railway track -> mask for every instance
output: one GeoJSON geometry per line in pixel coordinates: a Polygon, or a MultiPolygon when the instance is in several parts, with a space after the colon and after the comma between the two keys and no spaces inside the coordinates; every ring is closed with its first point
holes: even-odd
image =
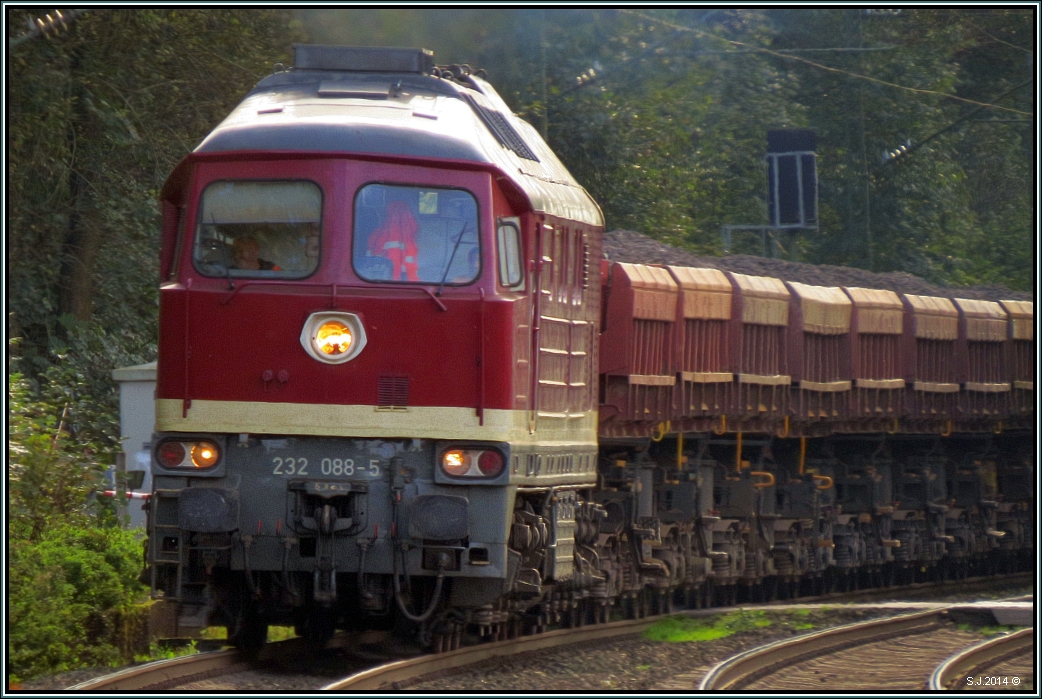
{"type": "MultiPolygon", "coordinates": [[[[666,615],[661,615],[638,620],[624,621],[577,629],[565,629],[528,637],[464,648],[455,651],[405,660],[371,668],[324,687],[327,690],[357,690],[407,686],[417,682],[495,660],[496,658],[566,645],[570,646],[607,640],[641,632],[666,615]]],[[[954,589],[970,591],[976,587],[986,587],[989,580],[994,587],[994,577],[942,583],[924,583],[889,589],[891,593],[931,589],[935,591],[954,589]]],[[[850,601],[878,594],[885,594],[887,590],[864,590],[847,593],[832,593],[825,595],[801,598],[799,602],[810,603],[843,600],[850,601]]],[[[1019,574],[1006,579],[1010,582],[1031,580],[1031,574],[1019,574]]],[[[920,614],[924,616],[938,615],[944,610],[934,610],[920,614]]],[[[749,606],[768,607],[776,603],[749,606]]],[[[712,610],[723,612],[726,608],[712,610]]]]}
{"type": "MultiPolygon", "coordinates": [[[[167,690],[200,683],[208,683],[237,674],[254,672],[259,668],[268,668],[299,663],[305,666],[313,658],[314,650],[302,637],[268,643],[256,658],[251,659],[234,649],[212,651],[144,664],[99,677],[68,687],[69,690],[95,691],[130,690],[167,690]]],[[[368,632],[357,635],[338,633],[327,645],[327,649],[345,649],[345,654],[338,659],[342,667],[366,667],[374,663],[372,656],[354,650],[371,639],[381,637],[378,633],[368,632]]]]}
{"type": "MultiPolygon", "coordinates": [[[[350,676],[327,685],[323,689],[367,689],[410,684],[428,675],[447,674],[505,656],[557,647],[591,643],[596,644],[639,633],[666,615],[656,615],[643,618],[554,631],[493,643],[484,643],[438,654],[393,659],[389,662],[375,663],[369,655],[348,653],[344,669],[359,668],[350,676]]],[[[158,690],[171,689],[250,670],[275,659],[284,665],[295,658],[305,661],[311,650],[301,637],[267,644],[256,661],[251,662],[235,650],[214,651],[141,665],[74,685],[69,690],[96,691],[123,690],[158,690]]],[[[1009,585],[1031,581],[1031,574],[1020,574],[1000,579],[992,577],[942,583],[921,583],[877,590],[865,590],[804,597],[787,603],[862,601],[877,596],[902,596],[909,593],[920,594],[993,588],[999,583],[1009,585]]],[[[351,649],[361,644],[359,638],[341,632],[330,642],[329,647],[351,649]]],[[[743,606],[768,608],[776,603],[743,606]]],[[[729,608],[714,608],[704,613],[722,612],[729,608]]]]}
{"type": "Polygon", "coordinates": [[[954,689],[977,690],[1021,690],[1033,688],[1034,628],[1027,628],[1013,633],[986,640],[961,650],[936,667],[930,678],[928,688],[935,691],[954,689]]]}
{"type": "MultiPolygon", "coordinates": [[[[772,690],[776,691],[839,690],[920,690],[927,686],[929,679],[924,669],[933,667],[957,650],[961,651],[977,637],[956,627],[948,620],[948,609],[941,608],[927,611],[847,625],[769,644],[738,654],[714,666],[705,676],[698,687],[699,691],[720,690],[772,690]]],[[[957,664],[942,676],[952,680],[964,665],[957,664]]],[[[1002,652],[987,658],[1006,657],[1002,652]]],[[[1029,629],[1027,643],[1031,643],[1029,629]]]]}

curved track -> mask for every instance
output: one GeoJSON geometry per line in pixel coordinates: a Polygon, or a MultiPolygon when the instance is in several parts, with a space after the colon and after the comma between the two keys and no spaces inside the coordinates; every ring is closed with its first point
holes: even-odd
{"type": "MultiPolygon", "coordinates": [[[[601,641],[638,633],[669,614],[658,616],[650,616],[644,619],[617,622],[575,629],[563,629],[538,635],[462,648],[451,652],[424,656],[377,666],[325,686],[325,690],[354,690],[388,688],[411,684],[428,676],[457,671],[467,666],[479,664],[504,656],[562,646],[601,641]]],[[[931,589],[935,591],[949,588],[962,590],[986,585],[989,580],[994,584],[995,578],[983,578],[955,583],[923,583],[890,590],[891,593],[931,589]]],[[[850,593],[836,593],[799,599],[800,603],[834,601],[840,598],[851,600],[886,593],[888,590],[863,590],[850,593]]],[[[924,617],[941,614],[942,610],[919,613],[924,617]]],[[[1013,576],[1009,581],[1016,579],[1032,579],[1030,574],[1013,576]]],[[[716,608],[711,613],[724,612],[731,608],[716,608]]],[[[771,605],[744,605],[758,608],[771,605]]]]}
{"type": "Polygon", "coordinates": [[[661,616],[650,616],[643,619],[615,622],[576,629],[562,629],[536,635],[466,647],[453,651],[404,660],[375,667],[325,686],[323,690],[357,690],[385,688],[427,676],[477,664],[504,656],[556,647],[609,639],[639,633],[659,620],[661,616]]]}
{"type": "MultiPolygon", "coordinates": [[[[554,631],[508,640],[465,647],[453,651],[399,660],[374,666],[329,685],[323,689],[371,689],[405,683],[430,674],[449,671],[507,655],[579,643],[602,642],[610,639],[640,633],[663,615],[554,631]]],[[[68,688],[72,690],[95,691],[122,690],[161,690],[247,670],[256,666],[236,650],[223,650],[197,654],[145,664],[83,682],[68,688]]],[[[875,589],[800,598],[789,602],[805,603],[861,600],[882,595],[894,597],[909,593],[930,591],[941,594],[993,586],[997,583],[1009,584],[1031,580],[1031,574],[1020,574],[999,580],[993,577],[943,583],[923,583],[883,589],[875,589]]],[[[267,644],[256,661],[292,656],[306,657],[310,648],[302,638],[267,644]]],[[[342,632],[330,642],[329,647],[355,645],[359,641],[342,632]]],[[[724,612],[728,608],[716,608],[706,613],[724,612]]],[[[748,606],[772,606],[768,603],[748,606]]]]}
{"type": "Polygon", "coordinates": [[[952,656],[936,667],[930,678],[928,689],[936,691],[955,689],[978,690],[994,689],[999,690],[1028,689],[1033,683],[1034,628],[1027,628],[1013,633],[992,638],[964,649],[952,656]]]}
{"type": "Polygon", "coordinates": [[[947,609],[932,610],[843,626],[754,648],[722,662],[710,670],[699,685],[699,690],[784,690],[797,691],[820,690],[922,690],[928,683],[927,669],[977,639],[975,635],[955,628],[949,623],[947,609]]]}
{"type": "MultiPolygon", "coordinates": [[[[190,683],[250,670],[258,664],[277,659],[283,660],[306,657],[311,648],[303,638],[294,638],[288,640],[268,643],[254,660],[233,649],[206,652],[144,664],[82,682],[67,689],[71,690],[94,691],[129,690],[167,690],[190,683]]],[[[330,643],[331,647],[345,645],[349,637],[339,633],[330,643]]]]}

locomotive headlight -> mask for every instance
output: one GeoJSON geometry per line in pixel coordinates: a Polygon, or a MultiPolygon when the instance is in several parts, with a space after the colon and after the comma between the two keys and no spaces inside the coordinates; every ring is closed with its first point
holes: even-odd
{"type": "Polygon", "coordinates": [[[317,330],[315,343],[320,352],[328,355],[335,356],[347,353],[353,342],[353,334],[350,329],[345,323],[335,320],[330,320],[322,324],[317,330]]]}
{"type": "Polygon", "coordinates": [[[471,464],[471,457],[467,452],[460,450],[453,450],[445,453],[443,457],[443,467],[446,473],[453,476],[464,476],[470,470],[471,464]]]}
{"type": "Polygon", "coordinates": [[[209,468],[218,462],[219,454],[218,450],[214,444],[207,442],[201,442],[192,447],[191,453],[192,463],[198,468],[209,468]]]}
{"type": "Polygon", "coordinates": [[[319,312],[311,315],[305,323],[301,333],[300,342],[309,355],[315,359],[324,363],[337,364],[349,361],[358,355],[366,344],[366,335],[361,321],[355,314],[339,312],[319,312]]]}

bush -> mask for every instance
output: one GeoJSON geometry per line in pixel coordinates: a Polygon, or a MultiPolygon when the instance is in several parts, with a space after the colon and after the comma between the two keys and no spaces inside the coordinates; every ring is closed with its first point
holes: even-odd
{"type": "Polygon", "coordinates": [[[104,508],[91,507],[89,496],[101,486],[106,461],[112,464],[119,440],[91,433],[87,430],[72,431],[79,423],[104,424],[103,417],[96,415],[86,406],[92,403],[89,392],[79,390],[81,382],[75,371],[67,366],[57,366],[35,395],[19,373],[9,371],[8,449],[9,457],[8,477],[11,537],[37,541],[51,524],[79,522],[111,520],[104,508]]]}
{"type": "Polygon", "coordinates": [[[130,661],[143,642],[147,647],[147,609],[134,604],[143,598],[144,587],[136,580],[142,567],[141,543],[136,534],[120,528],[111,499],[93,497],[103,486],[103,475],[119,447],[114,392],[95,377],[89,367],[63,356],[55,356],[56,364],[29,383],[9,365],[8,384],[8,493],[9,497],[8,628],[9,681],[76,668],[130,661]]]}
{"type": "Polygon", "coordinates": [[[37,542],[12,542],[8,571],[9,591],[9,631],[8,644],[11,682],[41,674],[60,672],[79,667],[115,664],[132,660],[143,629],[145,615],[135,604],[144,596],[144,587],[136,580],[141,568],[141,542],[135,533],[118,528],[83,527],[63,525],[46,530],[37,542]]]}

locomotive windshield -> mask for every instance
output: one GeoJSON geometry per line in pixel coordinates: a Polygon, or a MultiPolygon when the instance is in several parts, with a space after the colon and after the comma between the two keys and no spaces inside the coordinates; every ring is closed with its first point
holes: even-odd
{"type": "Polygon", "coordinates": [[[356,273],[366,281],[458,285],[474,282],[480,271],[477,207],[476,201],[470,193],[460,190],[370,184],[360,189],[355,200],[353,262],[356,273]]]}
{"type": "Polygon", "coordinates": [[[209,276],[276,278],[298,279],[309,275],[317,268],[320,242],[322,197],[319,187],[311,182],[270,182],[221,181],[209,185],[203,193],[194,251],[195,266],[203,274],[209,276]]]}

